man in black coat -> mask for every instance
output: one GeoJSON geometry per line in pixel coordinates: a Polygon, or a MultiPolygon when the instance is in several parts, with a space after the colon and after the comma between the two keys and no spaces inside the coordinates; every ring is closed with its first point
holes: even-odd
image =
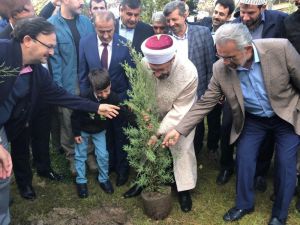
{"type": "MultiPolygon", "coordinates": [[[[23,132],[18,132],[18,135],[14,134],[14,138],[11,138],[11,151],[14,167],[13,166],[15,178],[22,198],[33,200],[36,196],[33,188],[27,188],[32,186],[32,177],[33,177],[29,162],[27,163],[23,161],[23,155],[29,153],[29,145],[31,144],[33,159],[33,164],[35,165],[38,175],[49,179],[58,181],[62,179],[61,175],[54,172],[51,166],[49,151],[50,131],[50,110],[49,105],[44,103],[43,99],[39,99],[39,103],[34,113],[33,119],[30,125],[21,131],[23,132]]],[[[0,39],[11,39],[14,27],[19,20],[32,17],[35,15],[34,9],[31,0],[25,0],[23,4],[15,4],[9,17],[9,22],[5,28],[0,34],[0,39]]],[[[57,1],[50,2],[43,8],[45,16],[50,16],[54,9],[45,10],[51,6],[55,8],[53,4],[57,2],[57,1]]]]}
{"type": "Polygon", "coordinates": [[[136,51],[142,53],[141,50],[141,45],[144,40],[154,34],[154,32],[151,26],[141,21],[140,22],[141,6],[141,1],[139,0],[122,0],[120,4],[119,10],[120,14],[120,18],[116,19],[115,32],[124,37],[128,40],[132,42],[132,47],[134,47],[136,51]]]}
{"type": "MultiPolygon", "coordinates": [[[[49,56],[53,54],[56,43],[56,38],[54,26],[41,17],[22,20],[16,25],[13,33],[14,37],[13,40],[0,40],[0,63],[2,70],[9,69],[12,73],[4,72],[0,73],[0,138],[1,152],[3,152],[3,148],[7,148],[6,128],[9,127],[8,139],[24,129],[30,124],[34,111],[38,104],[37,100],[41,97],[46,103],[58,105],[76,110],[81,110],[95,112],[109,118],[115,117],[119,108],[115,106],[106,104],[98,104],[68,93],[53,82],[48,72],[40,63],[46,63],[49,56]]],[[[2,225],[10,224],[8,205],[9,199],[9,178],[0,178],[0,219],[2,225]]],[[[29,158],[29,154],[25,154],[23,160],[28,162],[29,158]]]]}

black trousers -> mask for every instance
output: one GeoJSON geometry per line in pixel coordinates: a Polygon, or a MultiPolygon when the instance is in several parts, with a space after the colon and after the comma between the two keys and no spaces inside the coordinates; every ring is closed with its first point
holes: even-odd
{"type": "Polygon", "coordinates": [[[49,151],[50,125],[50,117],[49,106],[45,104],[39,106],[38,112],[34,114],[33,119],[29,126],[24,128],[17,137],[13,140],[11,140],[11,153],[13,164],[13,169],[18,187],[32,184],[32,173],[30,163],[30,142],[31,146],[33,158],[33,162],[36,166],[37,172],[45,172],[51,170],[49,151]]]}
{"type": "Polygon", "coordinates": [[[107,146],[109,154],[109,163],[110,171],[114,170],[117,174],[121,175],[125,175],[129,173],[129,164],[127,158],[127,154],[128,153],[123,150],[123,146],[129,143],[127,138],[125,134],[124,135],[123,127],[127,125],[125,124],[127,123],[124,119],[120,119],[116,118],[110,123],[109,124],[106,134],[107,146]]]}
{"type": "MultiPolygon", "coordinates": [[[[220,138],[221,118],[222,109],[222,105],[218,104],[214,107],[214,108],[207,116],[207,124],[208,128],[207,139],[207,148],[211,150],[215,150],[219,148],[218,143],[220,138]]],[[[194,144],[195,151],[196,155],[200,152],[203,146],[203,143],[205,131],[204,120],[197,125],[195,133],[194,144]]]]}
{"type": "MultiPolygon", "coordinates": [[[[233,158],[234,144],[230,145],[230,135],[233,117],[232,119],[232,113],[229,104],[225,101],[223,104],[223,113],[221,129],[221,136],[220,140],[221,154],[220,161],[221,169],[235,169],[235,164],[233,158]]],[[[255,176],[266,176],[270,167],[272,158],[274,151],[274,137],[272,132],[267,132],[266,136],[263,141],[259,149],[259,153],[256,166],[256,171],[255,176]]]]}

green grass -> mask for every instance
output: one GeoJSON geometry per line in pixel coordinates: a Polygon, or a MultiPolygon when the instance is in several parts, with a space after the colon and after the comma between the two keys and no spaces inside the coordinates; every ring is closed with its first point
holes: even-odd
{"type": "MultiPolygon", "coordinates": [[[[182,213],[175,194],[173,194],[173,208],[168,218],[162,221],[155,221],[150,219],[144,215],[141,202],[139,197],[130,199],[123,199],[122,195],[129,187],[130,183],[120,188],[115,188],[115,193],[112,195],[105,194],[100,188],[95,179],[95,175],[90,174],[88,186],[90,195],[87,199],[79,199],[77,196],[75,186],[72,179],[68,174],[67,165],[65,160],[62,155],[52,154],[52,163],[55,170],[64,173],[66,178],[63,182],[52,182],[34,175],[33,183],[38,197],[35,201],[30,201],[22,199],[18,193],[15,182],[13,182],[11,186],[14,203],[11,207],[12,220],[12,224],[24,225],[29,224],[34,219],[42,219],[46,217],[49,212],[53,211],[53,208],[74,208],[79,215],[85,215],[88,221],[88,215],[90,211],[105,206],[122,207],[127,213],[131,223],[137,225],[150,225],[154,224],[169,225],[218,225],[227,224],[222,220],[223,215],[228,209],[234,205],[235,193],[235,178],[231,179],[227,185],[223,186],[216,186],[215,181],[218,171],[204,156],[198,161],[199,165],[197,186],[192,193],[193,203],[193,210],[189,213],[182,213]]],[[[260,225],[267,224],[271,212],[272,202],[268,199],[272,191],[272,181],[270,176],[269,180],[267,193],[256,193],[256,199],[255,212],[246,216],[238,222],[228,223],[235,225],[260,225]]],[[[295,198],[291,204],[288,222],[289,225],[296,225],[300,224],[300,215],[295,209],[295,198]]],[[[112,173],[111,180],[115,185],[116,176],[112,173]]]]}

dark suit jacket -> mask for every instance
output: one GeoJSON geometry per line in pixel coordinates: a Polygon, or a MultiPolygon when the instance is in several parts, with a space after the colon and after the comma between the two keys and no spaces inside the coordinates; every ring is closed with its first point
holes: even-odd
{"type": "MultiPolygon", "coordinates": [[[[41,97],[47,103],[61,106],[69,108],[76,110],[81,110],[93,112],[97,112],[98,110],[99,104],[80,98],[80,97],[71,95],[62,88],[58,87],[53,81],[48,72],[40,63],[35,65],[30,65],[33,70],[33,72],[29,75],[32,76],[30,87],[30,106],[26,114],[26,118],[18,123],[13,123],[19,126],[24,127],[25,125],[31,117],[33,111],[36,107],[38,98],[41,97]]],[[[10,40],[0,40],[0,64],[11,68],[15,68],[19,70],[22,66],[22,52],[21,48],[20,43],[10,40]]],[[[3,76],[3,74],[0,74],[0,105],[5,101],[11,92],[15,81],[17,76],[19,72],[15,72],[15,76],[3,76]]],[[[21,115],[13,115],[17,111],[23,114],[22,110],[14,110],[19,107],[17,103],[14,107],[11,117],[12,118],[17,120],[23,116],[21,115]]]]}
{"type": "MultiPolygon", "coordinates": [[[[112,50],[112,54],[110,64],[108,71],[111,79],[112,89],[118,95],[121,100],[128,99],[127,92],[130,86],[128,79],[122,66],[126,62],[133,67],[132,60],[129,51],[128,47],[124,46],[127,41],[126,39],[117,34],[114,34],[113,39],[112,50]]],[[[93,33],[85,37],[80,40],[79,51],[79,78],[80,94],[85,97],[88,92],[90,88],[90,84],[88,78],[88,74],[91,69],[101,68],[101,61],[99,56],[97,34],[93,33]]]]}
{"type": "Polygon", "coordinates": [[[286,34],[286,38],[291,42],[298,52],[300,55],[300,9],[297,10],[297,11],[291,14],[287,17],[285,18],[284,23],[286,34]]]}
{"type": "MultiPolygon", "coordinates": [[[[265,15],[265,20],[263,28],[262,37],[263,38],[284,38],[285,36],[284,24],[284,20],[288,15],[288,14],[275,10],[266,10],[264,11],[265,15]]],[[[239,17],[236,19],[232,21],[235,23],[239,23],[241,22],[241,18],[239,17]]]]}
{"type": "Polygon", "coordinates": [[[204,17],[204,18],[197,22],[188,22],[188,24],[193,25],[197,25],[204,26],[208,28],[209,28],[210,31],[212,31],[212,17],[204,17]]]}
{"type": "Polygon", "coordinates": [[[5,27],[3,31],[1,32],[0,33],[0,39],[10,39],[12,38],[11,34],[13,30],[10,24],[8,23],[5,27]]]}
{"type": "Polygon", "coordinates": [[[193,63],[197,69],[198,75],[198,83],[197,94],[199,98],[202,94],[203,95],[211,78],[212,74],[212,67],[215,60],[215,52],[214,45],[211,33],[207,27],[200,26],[196,25],[188,25],[188,57],[193,63]]]}
{"type": "MultiPolygon", "coordinates": [[[[51,16],[55,9],[54,5],[50,2],[41,10],[39,16],[44,18],[47,19],[51,16]]],[[[13,30],[9,22],[0,33],[0,39],[12,39],[11,34],[13,30]]]]}
{"type": "MultiPolygon", "coordinates": [[[[134,33],[134,36],[132,42],[132,47],[134,47],[136,51],[142,53],[141,49],[141,45],[144,40],[153,35],[154,35],[154,33],[153,29],[150,25],[143,22],[139,21],[136,26],[134,33]]],[[[116,18],[115,32],[119,34],[119,22],[120,18],[118,18],[117,20],[116,18]]]]}

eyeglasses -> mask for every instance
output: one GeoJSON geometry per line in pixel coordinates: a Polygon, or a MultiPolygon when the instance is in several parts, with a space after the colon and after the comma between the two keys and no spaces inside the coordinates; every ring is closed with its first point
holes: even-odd
{"type": "Polygon", "coordinates": [[[53,45],[49,45],[42,42],[34,38],[31,38],[35,41],[36,41],[50,50],[55,48],[57,46],[53,45]]]}
{"type": "Polygon", "coordinates": [[[220,59],[231,61],[234,61],[235,57],[236,56],[228,56],[224,57],[217,54],[216,53],[216,57],[220,59]]]}

